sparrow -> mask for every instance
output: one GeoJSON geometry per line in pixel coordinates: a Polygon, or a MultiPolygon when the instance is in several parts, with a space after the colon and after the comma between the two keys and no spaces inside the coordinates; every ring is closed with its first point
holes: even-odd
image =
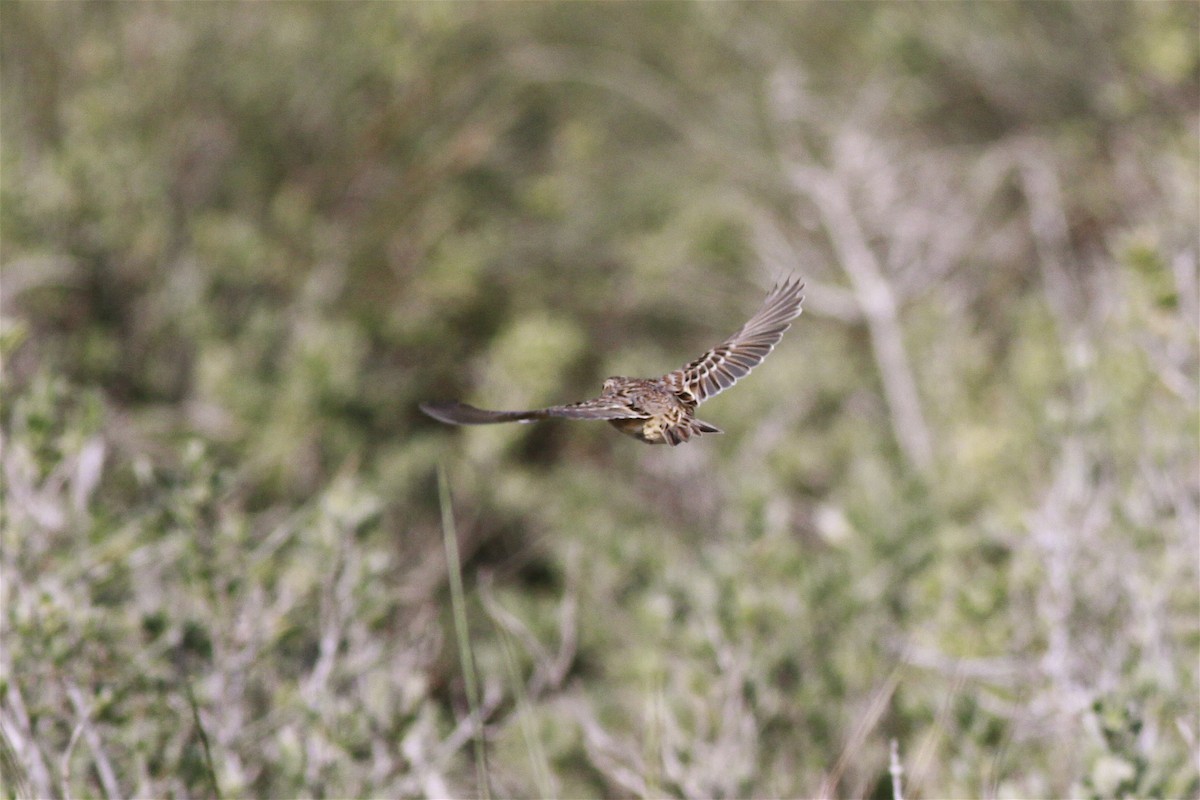
{"type": "Polygon", "coordinates": [[[501,411],[481,409],[461,402],[420,404],[420,409],[430,417],[447,424],[474,425],[513,422],[527,423],[552,418],[607,421],[618,430],[645,443],[675,446],[705,434],[722,433],[718,427],[694,417],[697,405],[732,386],[764,360],[801,312],[803,282],[796,278],[789,278],[775,285],[758,311],[736,332],[700,357],[681,368],[657,378],[611,377],[605,380],[600,397],[575,403],[525,411],[501,411]]]}

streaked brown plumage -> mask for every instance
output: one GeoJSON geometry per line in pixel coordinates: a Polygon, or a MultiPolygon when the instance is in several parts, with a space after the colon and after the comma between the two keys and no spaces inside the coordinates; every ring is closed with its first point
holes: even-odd
{"type": "Polygon", "coordinates": [[[601,397],[572,404],[527,411],[496,411],[481,409],[463,403],[421,404],[421,411],[447,424],[466,425],[536,421],[554,417],[588,420],[606,420],[620,431],[647,443],[676,445],[706,433],[721,433],[719,428],[695,418],[694,411],[700,403],[728,388],[745,376],[768,355],[801,311],[803,283],[797,279],[787,279],[774,287],[756,314],[735,333],[699,358],[680,369],[655,379],[612,377],[605,380],[601,397]]]}

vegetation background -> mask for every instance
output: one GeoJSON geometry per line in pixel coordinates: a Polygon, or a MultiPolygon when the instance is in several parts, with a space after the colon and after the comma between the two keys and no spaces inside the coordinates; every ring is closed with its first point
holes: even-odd
{"type": "Polygon", "coordinates": [[[0,759],[4,797],[389,796],[893,797],[908,797],[1198,796],[1200,630],[1198,400],[1200,8],[1196,3],[778,4],[174,4],[5,2],[0,9],[3,412],[0,759]],[[727,433],[675,449],[643,447],[602,425],[558,423],[455,430],[421,416],[418,401],[457,398],[501,408],[586,398],[608,374],[658,375],[694,357],[742,323],[775,279],[795,271],[808,280],[806,312],[763,368],[704,410],[727,433]]]}

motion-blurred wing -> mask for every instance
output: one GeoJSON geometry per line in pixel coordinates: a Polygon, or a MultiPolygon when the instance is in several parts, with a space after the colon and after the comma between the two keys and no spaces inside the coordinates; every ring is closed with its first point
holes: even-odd
{"type": "Polygon", "coordinates": [[[663,378],[679,393],[688,393],[699,403],[729,388],[746,375],[766,357],[780,340],[790,324],[801,312],[803,282],[797,278],[790,278],[774,287],[757,313],[734,334],[696,360],[663,378]]]}
{"type": "Polygon", "coordinates": [[[543,410],[546,416],[586,420],[639,419],[649,418],[649,414],[633,408],[622,398],[601,397],[568,405],[551,407],[543,410]]]}
{"type": "Polygon", "coordinates": [[[644,418],[646,415],[631,408],[619,400],[604,398],[598,398],[573,404],[526,411],[499,411],[482,409],[463,403],[422,403],[419,408],[429,416],[444,423],[459,425],[475,425],[511,422],[531,422],[554,417],[583,420],[607,420],[623,418],[644,418]]]}
{"type": "Polygon", "coordinates": [[[545,417],[540,411],[500,411],[481,409],[464,403],[452,402],[450,403],[422,403],[419,407],[427,415],[444,423],[458,425],[475,425],[511,422],[531,422],[545,417]]]}

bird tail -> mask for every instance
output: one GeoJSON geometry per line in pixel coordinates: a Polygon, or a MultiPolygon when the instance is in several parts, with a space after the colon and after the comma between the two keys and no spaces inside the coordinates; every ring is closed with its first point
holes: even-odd
{"type": "Polygon", "coordinates": [[[686,419],[675,425],[663,427],[663,437],[667,444],[674,446],[690,440],[693,436],[698,437],[704,434],[713,433],[723,433],[723,431],[712,424],[696,419],[686,419]]]}

